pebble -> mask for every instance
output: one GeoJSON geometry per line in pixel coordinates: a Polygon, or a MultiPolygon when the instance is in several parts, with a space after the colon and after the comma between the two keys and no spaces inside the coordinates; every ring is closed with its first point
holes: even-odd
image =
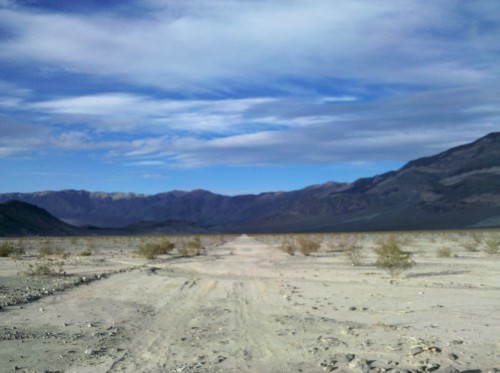
{"type": "Polygon", "coordinates": [[[440,365],[435,363],[436,364],[427,364],[425,367],[427,372],[431,372],[436,370],[440,368],[440,365]]]}
{"type": "Polygon", "coordinates": [[[422,347],[420,346],[414,346],[410,348],[410,352],[412,355],[416,355],[422,353],[424,351],[422,347]]]}
{"type": "Polygon", "coordinates": [[[454,360],[453,361],[458,359],[458,355],[457,355],[454,353],[450,353],[449,355],[448,353],[448,357],[450,360],[454,360]]]}
{"type": "Polygon", "coordinates": [[[445,373],[457,373],[461,372],[457,369],[453,367],[449,366],[447,367],[446,367],[440,370],[440,372],[445,373]]]}

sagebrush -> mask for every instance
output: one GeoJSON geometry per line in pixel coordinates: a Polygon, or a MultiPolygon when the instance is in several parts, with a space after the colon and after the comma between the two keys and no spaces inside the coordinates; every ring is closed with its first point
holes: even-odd
{"type": "Polygon", "coordinates": [[[0,257],[17,257],[24,254],[25,252],[24,248],[18,245],[15,245],[11,243],[7,242],[4,242],[0,244],[0,257]]]}
{"type": "Polygon", "coordinates": [[[313,253],[318,251],[320,247],[320,243],[316,240],[310,239],[303,237],[301,237],[297,239],[297,243],[299,251],[305,256],[309,256],[313,253]]]}
{"type": "Polygon", "coordinates": [[[353,266],[360,266],[362,261],[362,257],[361,246],[355,243],[350,243],[352,244],[348,244],[346,250],[346,254],[348,258],[353,266]]]}
{"type": "Polygon", "coordinates": [[[155,259],[160,255],[164,255],[169,253],[175,248],[175,244],[167,240],[163,240],[159,242],[154,242],[147,243],[141,246],[136,250],[137,254],[142,256],[148,259],[155,259]]]}
{"type": "Polygon", "coordinates": [[[376,267],[385,270],[393,278],[397,277],[406,270],[413,267],[416,263],[412,259],[412,253],[403,251],[400,248],[400,244],[394,236],[391,236],[379,243],[375,250],[377,256],[376,267]]]}
{"type": "Polygon", "coordinates": [[[181,256],[188,257],[198,256],[201,255],[203,249],[203,245],[200,238],[198,237],[194,237],[196,238],[190,240],[182,245],[182,246],[178,248],[178,251],[181,256]]]}

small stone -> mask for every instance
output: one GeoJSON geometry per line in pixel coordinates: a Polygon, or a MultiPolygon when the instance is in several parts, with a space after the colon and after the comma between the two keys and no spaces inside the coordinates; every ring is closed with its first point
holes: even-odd
{"type": "Polygon", "coordinates": [[[454,354],[456,353],[451,353],[447,355],[449,356],[448,357],[449,359],[454,361],[458,359],[458,355],[454,354]]]}
{"type": "Polygon", "coordinates": [[[438,364],[427,364],[426,367],[427,372],[431,372],[436,370],[440,368],[440,365],[438,364]]]}
{"type": "Polygon", "coordinates": [[[414,346],[410,348],[410,354],[415,355],[422,353],[424,351],[422,347],[420,346],[414,346]]]}
{"type": "Polygon", "coordinates": [[[96,352],[94,350],[90,349],[86,349],[84,353],[88,355],[92,355],[96,352]]]}
{"type": "Polygon", "coordinates": [[[355,356],[355,354],[348,354],[350,353],[346,354],[345,353],[344,358],[346,362],[352,362],[350,361],[354,360],[355,356]]]}
{"type": "Polygon", "coordinates": [[[387,363],[380,361],[374,361],[370,364],[370,368],[376,368],[380,370],[378,371],[385,371],[389,370],[393,368],[389,363],[387,363]]]}
{"type": "Polygon", "coordinates": [[[357,309],[357,307],[353,306],[349,307],[349,310],[352,311],[356,311],[357,309]]]}
{"type": "Polygon", "coordinates": [[[461,372],[457,369],[451,366],[449,366],[444,368],[439,372],[446,373],[457,373],[461,372]]]}

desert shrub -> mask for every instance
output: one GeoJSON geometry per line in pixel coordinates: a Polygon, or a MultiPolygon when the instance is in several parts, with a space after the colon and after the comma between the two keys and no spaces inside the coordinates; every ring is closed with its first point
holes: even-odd
{"type": "Polygon", "coordinates": [[[25,252],[24,248],[18,245],[15,245],[11,243],[5,242],[4,242],[0,244],[0,257],[17,257],[24,254],[25,252]]]}
{"type": "Polygon", "coordinates": [[[293,242],[286,240],[282,242],[279,247],[280,249],[281,250],[292,256],[296,254],[295,253],[297,249],[296,245],[293,242]]]}
{"type": "Polygon", "coordinates": [[[496,255],[500,254],[500,238],[491,238],[485,241],[485,252],[490,255],[496,255]]]}
{"type": "Polygon", "coordinates": [[[198,256],[202,254],[201,253],[203,249],[203,245],[200,238],[198,237],[193,238],[195,239],[190,240],[182,245],[182,246],[178,248],[178,251],[181,256],[188,257],[198,256]]]}
{"type": "Polygon", "coordinates": [[[471,239],[475,242],[478,247],[482,242],[482,237],[477,233],[473,233],[471,234],[470,235],[471,239]]]}
{"type": "Polygon", "coordinates": [[[62,261],[57,262],[53,262],[46,260],[38,260],[34,265],[30,263],[28,264],[28,268],[25,273],[29,276],[60,276],[64,275],[64,267],[63,269],[64,262],[62,261]]]}
{"type": "Polygon", "coordinates": [[[38,255],[41,259],[41,257],[49,256],[54,254],[54,251],[52,247],[53,246],[45,245],[41,247],[40,247],[38,251],[39,251],[38,255]]]}
{"type": "Polygon", "coordinates": [[[379,243],[375,250],[377,256],[376,267],[387,271],[390,276],[394,278],[399,276],[404,271],[414,266],[415,262],[411,259],[412,253],[402,251],[398,242],[394,236],[390,236],[389,238],[379,243]]]}
{"type": "Polygon", "coordinates": [[[451,255],[451,249],[448,247],[442,247],[438,249],[436,253],[437,255],[437,257],[450,257],[451,255]]]}
{"type": "Polygon", "coordinates": [[[66,251],[59,247],[57,246],[45,245],[41,247],[40,246],[38,257],[41,258],[48,256],[58,256],[62,258],[63,259],[67,258],[68,254],[66,251]]]}
{"type": "Polygon", "coordinates": [[[154,259],[158,257],[156,256],[167,254],[172,251],[175,246],[174,244],[167,240],[162,240],[161,242],[151,243],[147,243],[139,247],[139,248],[136,252],[140,255],[148,259],[154,259]]]}
{"type": "Polygon", "coordinates": [[[91,248],[90,247],[86,247],[85,249],[80,250],[75,254],[78,256],[91,256],[93,253],[91,248]]]}
{"type": "Polygon", "coordinates": [[[355,243],[350,243],[349,245],[348,243],[346,250],[346,254],[353,266],[360,266],[362,257],[361,251],[361,247],[355,243]]]}
{"type": "Polygon", "coordinates": [[[299,251],[305,256],[309,256],[310,254],[318,251],[320,247],[320,243],[317,241],[312,239],[308,239],[303,237],[301,237],[297,239],[297,243],[299,251]]]}
{"type": "Polygon", "coordinates": [[[469,241],[467,241],[463,243],[462,242],[462,246],[466,251],[473,252],[477,252],[478,250],[479,243],[477,241],[473,240],[469,241]]]}

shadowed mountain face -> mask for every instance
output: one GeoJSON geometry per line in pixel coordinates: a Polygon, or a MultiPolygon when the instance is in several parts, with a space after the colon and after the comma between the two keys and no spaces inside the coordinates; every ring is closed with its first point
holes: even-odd
{"type": "Polygon", "coordinates": [[[224,196],[201,190],[186,192],[175,191],[150,196],[118,193],[93,193],[85,191],[68,191],[21,194],[17,193],[0,195],[0,200],[17,199],[41,206],[67,223],[118,227],[145,221],[181,220],[194,222],[202,226],[210,226],[219,231],[238,232],[330,231],[357,230],[435,229],[500,226],[500,133],[493,133],[472,143],[448,150],[435,156],[418,159],[409,163],[399,170],[370,178],[361,179],[351,183],[326,183],[291,192],[264,193],[258,195],[224,196]]]}
{"type": "Polygon", "coordinates": [[[14,236],[37,235],[46,235],[57,236],[74,235],[81,233],[80,229],[67,224],[59,220],[50,214],[45,210],[30,204],[18,201],[9,201],[0,204],[0,236],[14,236]]]}

